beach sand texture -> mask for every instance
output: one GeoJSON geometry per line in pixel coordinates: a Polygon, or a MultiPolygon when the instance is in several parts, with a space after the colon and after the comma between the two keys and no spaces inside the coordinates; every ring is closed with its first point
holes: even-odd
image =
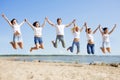
{"type": "Polygon", "coordinates": [[[119,67],[115,67],[103,65],[104,66],[98,65],[91,65],[81,64],[65,63],[56,63],[40,62],[36,61],[32,62],[14,61],[6,60],[0,60],[0,80],[120,80],[120,65],[119,67]]]}

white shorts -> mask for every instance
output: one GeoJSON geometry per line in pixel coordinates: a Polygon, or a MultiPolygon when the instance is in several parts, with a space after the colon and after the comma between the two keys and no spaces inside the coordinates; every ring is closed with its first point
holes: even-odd
{"type": "Polygon", "coordinates": [[[13,38],[13,42],[23,42],[22,37],[21,35],[16,35],[18,36],[14,35],[13,38]]]}
{"type": "Polygon", "coordinates": [[[102,48],[110,48],[110,42],[103,42],[102,44],[102,48]]]}

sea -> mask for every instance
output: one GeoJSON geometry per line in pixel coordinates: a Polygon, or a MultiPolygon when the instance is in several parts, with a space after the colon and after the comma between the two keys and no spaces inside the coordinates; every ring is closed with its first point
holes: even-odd
{"type": "Polygon", "coordinates": [[[3,57],[8,58],[13,58],[17,61],[33,61],[48,62],[57,62],[72,63],[81,63],[85,64],[96,63],[108,63],[106,64],[113,63],[120,63],[120,55],[0,55],[0,58],[5,58],[3,57]]]}

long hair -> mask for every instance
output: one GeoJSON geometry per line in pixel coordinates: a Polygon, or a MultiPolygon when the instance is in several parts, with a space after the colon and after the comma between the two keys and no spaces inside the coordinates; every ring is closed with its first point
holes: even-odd
{"type": "MultiPolygon", "coordinates": [[[[33,23],[33,27],[34,25],[36,28],[36,24],[40,22],[36,21],[33,23]]],[[[40,27],[40,26],[39,25],[39,27],[40,27]]]]}
{"type": "Polygon", "coordinates": [[[12,26],[13,25],[13,21],[16,20],[17,21],[14,17],[11,21],[12,26]]]}
{"type": "Polygon", "coordinates": [[[103,30],[104,31],[108,29],[107,27],[104,27],[103,30]]]}

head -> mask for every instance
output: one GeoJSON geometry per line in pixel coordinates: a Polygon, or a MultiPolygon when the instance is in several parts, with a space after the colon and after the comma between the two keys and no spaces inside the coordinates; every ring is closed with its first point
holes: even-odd
{"type": "Polygon", "coordinates": [[[106,27],[104,28],[103,29],[103,30],[105,34],[108,33],[108,28],[106,27]]]}
{"type": "Polygon", "coordinates": [[[77,25],[75,28],[76,33],[77,32],[79,31],[79,27],[77,25]]]}
{"type": "Polygon", "coordinates": [[[33,24],[33,26],[38,27],[40,27],[40,25],[38,21],[35,21],[33,24]]]}
{"type": "Polygon", "coordinates": [[[89,34],[93,32],[92,31],[91,28],[88,28],[87,30],[89,34]]]}
{"type": "Polygon", "coordinates": [[[62,19],[61,18],[57,18],[57,24],[60,25],[62,23],[62,19]]]}
{"type": "Polygon", "coordinates": [[[79,27],[78,26],[74,26],[72,29],[73,34],[75,32],[73,31],[78,32],[79,31],[79,27]]]}
{"type": "Polygon", "coordinates": [[[11,24],[13,25],[17,23],[17,20],[15,18],[11,20],[11,24]]]}

